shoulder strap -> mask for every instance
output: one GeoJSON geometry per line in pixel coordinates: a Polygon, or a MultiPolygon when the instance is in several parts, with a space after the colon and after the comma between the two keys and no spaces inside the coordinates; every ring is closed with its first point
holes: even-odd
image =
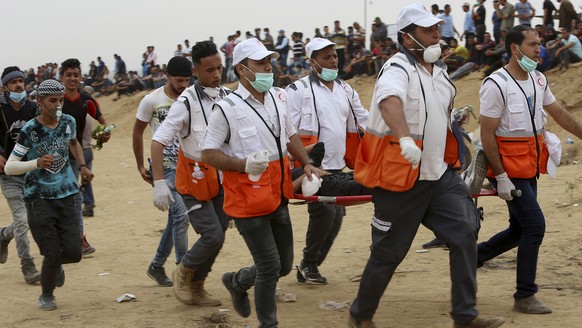
{"type": "Polygon", "coordinates": [[[492,77],[497,76],[498,76],[502,78],[505,82],[507,82],[507,78],[502,72],[498,71],[499,72],[495,72],[484,80],[483,84],[487,81],[492,81],[496,85],[499,90],[503,100],[504,104],[505,107],[506,103],[506,98],[507,90],[506,83],[502,89],[501,85],[492,77]]]}
{"type": "Polygon", "coordinates": [[[184,105],[185,105],[188,112],[188,132],[186,136],[182,137],[182,139],[184,139],[188,137],[190,135],[191,131],[191,109],[189,101],[187,97],[185,96],[181,96],[184,100],[184,105]]]}
{"type": "MultiPolygon", "coordinates": [[[[219,109],[226,121],[228,126],[229,125],[227,139],[226,137],[225,143],[228,144],[230,140],[230,124],[228,118],[225,113],[223,109],[220,105],[215,103],[213,107],[213,111],[217,108],[219,109]]],[[[231,103],[233,102],[229,100],[231,103]]],[[[227,99],[222,99],[225,100],[227,99]]]]}

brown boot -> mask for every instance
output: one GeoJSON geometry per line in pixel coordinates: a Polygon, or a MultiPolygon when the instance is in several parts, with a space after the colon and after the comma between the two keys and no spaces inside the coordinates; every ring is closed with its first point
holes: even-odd
{"type": "Polygon", "coordinates": [[[222,305],[221,301],[210,297],[211,296],[204,288],[204,284],[205,280],[197,280],[195,281],[191,281],[191,292],[192,304],[203,306],[218,306],[222,305]]]}
{"type": "Polygon", "coordinates": [[[191,291],[192,277],[196,270],[185,267],[181,262],[175,268],[172,275],[173,279],[173,289],[176,299],[182,303],[187,304],[193,304],[193,294],[191,291]]]}
{"type": "Polygon", "coordinates": [[[499,327],[505,323],[505,319],[501,317],[491,317],[479,315],[468,323],[464,325],[458,323],[454,323],[454,328],[495,328],[499,327]]]}

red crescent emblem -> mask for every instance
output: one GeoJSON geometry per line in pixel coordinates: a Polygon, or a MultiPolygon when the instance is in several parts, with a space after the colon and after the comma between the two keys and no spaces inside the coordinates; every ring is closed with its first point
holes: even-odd
{"type": "Polygon", "coordinates": [[[286,102],[286,97],[285,93],[281,92],[280,91],[277,95],[277,96],[281,102],[286,102]]]}

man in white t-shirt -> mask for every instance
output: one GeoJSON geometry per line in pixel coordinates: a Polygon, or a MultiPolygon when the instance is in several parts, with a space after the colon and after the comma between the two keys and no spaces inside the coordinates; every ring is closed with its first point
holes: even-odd
{"type": "Polygon", "coordinates": [[[543,74],[535,70],[540,52],[540,38],[534,29],[525,25],[518,25],[508,31],[505,41],[505,46],[510,58],[508,65],[498,70],[485,79],[480,89],[480,114],[481,140],[489,165],[488,177],[497,190],[499,197],[507,201],[509,212],[509,227],[478,246],[478,266],[518,246],[517,256],[516,285],[514,310],[522,313],[533,314],[552,313],[551,308],[536,299],[535,295],[538,291],[536,276],[539,249],[545,233],[545,219],[537,199],[538,181],[539,175],[549,172],[559,164],[559,156],[549,158],[548,154],[557,153],[547,145],[547,141],[553,136],[543,129],[547,121],[546,113],[550,114],[561,127],[582,139],[582,127],[555,99],[543,74]],[[513,190],[521,190],[521,197],[513,197],[513,190]]]}
{"type": "Polygon", "coordinates": [[[172,286],[173,282],[165,273],[164,265],[171,252],[172,246],[174,244],[176,259],[176,263],[180,263],[188,248],[188,220],[187,211],[185,206],[175,189],[175,180],[178,151],[178,139],[175,140],[164,149],[164,178],[160,181],[153,181],[151,173],[144,165],[143,140],[143,133],[148,124],[154,134],[168,114],[171,105],[188,86],[192,72],[191,63],[184,57],[176,56],[169,61],[167,67],[168,80],[165,85],[155,90],[143,98],[138,108],[133,131],[133,149],[136,160],[138,171],[144,181],[151,185],[155,182],[166,185],[175,195],[174,200],[169,207],[168,220],[153,260],[148,268],[147,275],[154,280],[161,286],[168,287],[172,286]]]}
{"type": "Polygon", "coordinates": [[[555,57],[560,59],[562,65],[561,70],[564,71],[568,69],[570,63],[579,63],[582,59],[582,45],[580,39],[575,35],[571,33],[571,28],[561,28],[561,32],[563,36],[562,46],[557,49],[555,53],[555,57]]]}

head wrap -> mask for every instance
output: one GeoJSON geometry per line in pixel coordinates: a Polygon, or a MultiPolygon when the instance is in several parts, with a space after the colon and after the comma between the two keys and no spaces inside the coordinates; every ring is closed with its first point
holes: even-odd
{"type": "Polygon", "coordinates": [[[167,66],[166,71],[168,75],[173,76],[177,76],[188,77],[192,76],[192,63],[185,57],[180,56],[176,56],[171,58],[167,66]]]}
{"type": "Polygon", "coordinates": [[[24,73],[19,70],[14,70],[16,71],[12,71],[2,76],[2,85],[7,85],[7,83],[16,78],[24,78],[24,73]]]}
{"type": "Polygon", "coordinates": [[[65,90],[64,86],[59,82],[56,80],[52,79],[48,79],[41,82],[36,91],[38,96],[63,95],[65,90]]]}

